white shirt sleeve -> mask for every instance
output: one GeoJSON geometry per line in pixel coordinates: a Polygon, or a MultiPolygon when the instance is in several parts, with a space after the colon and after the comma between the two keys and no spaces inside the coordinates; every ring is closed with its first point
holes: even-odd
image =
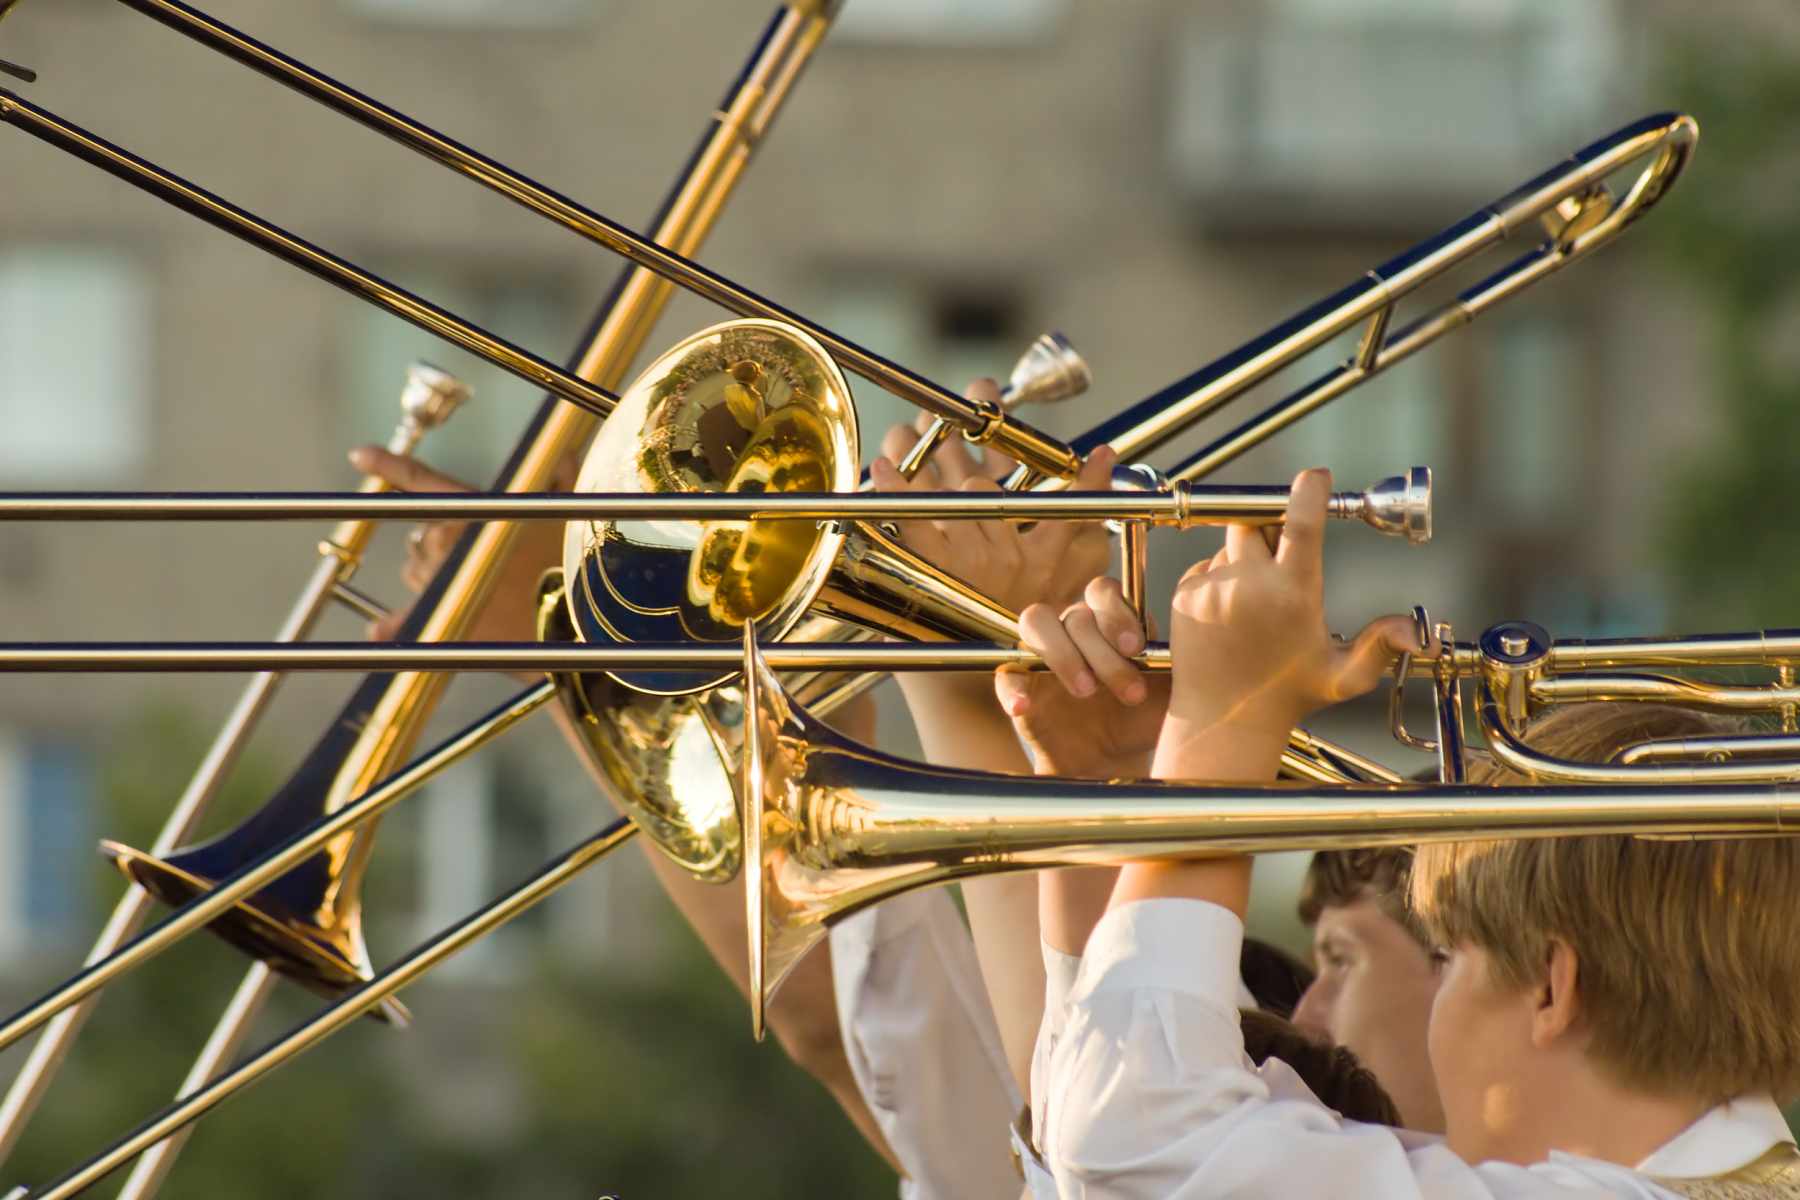
{"type": "Polygon", "coordinates": [[[831,930],[834,983],[843,1042],[857,1085],[906,1175],[899,1194],[907,1200],[982,1200],[1018,1194],[1020,1182],[1010,1155],[1009,1130],[1020,1103],[980,975],[972,940],[947,892],[936,889],[902,895],[842,922],[831,930]]]}
{"type": "Polygon", "coordinates": [[[1268,1198],[1330,1195],[1348,1200],[1586,1196],[1664,1197],[1668,1194],[1625,1168],[1561,1155],[1529,1168],[1492,1163],[1471,1168],[1438,1140],[1344,1120],[1322,1105],[1285,1064],[1274,1058],[1256,1070],[1245,1056],[1235,1003],[1242,924],[1229,910],[1199,901],[1166,899],[1139,902],[1111,910],[1095,928],[1070,995],[1068,1016],[1049,1060],[1047,1112],[1040,1143],[1056,1190],[1048,1194],[1072,1200],[1200,1200],[1211,1197],[1268,1198]]]}

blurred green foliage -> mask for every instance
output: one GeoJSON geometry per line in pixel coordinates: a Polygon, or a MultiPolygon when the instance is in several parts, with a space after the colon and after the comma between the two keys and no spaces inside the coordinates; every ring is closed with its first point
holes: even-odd
{"type": "Polygon", "coordinates": [[[1800,62],[1753,38],[1726,42],[1679,42],[1666,73],[1674,94],[1701,122],[1702,136],[1693,168],[1663,214],[1658,213],[1656,242],[1710,304],[1694,315],[1706,323],[1715,364],[1713,391],[1690,401],[1716,412],[1721,426],[1714,444],[1694,448],[1668,492],[1665,553],[1680,628],[1720,630],[1744,625],[1789,626],[1800,624],[1800,524],[1791,511],[1800,439],[1800,204],[1800,62]]]}
{"type": "MultiPolygon", "coordinates": [[[[522,971],[499,986],[429,981],[407,993],[416,1021],[403,1033],[364,1020],[205,1117],[164,1188],[163,1195],[298,1200],[329,1195],[345,1200],[441,1195],[467,1200],[616,1195],[626,1198],[731,1194],[755,1198],[807,1194],[893,1195],[896,1181],[822,1089],[795,1068],[774,1043],[752,1042],[746,1006],[659,891],[649,891],[626,919],[655,927],[667,943],[650,972],[641,964],[554,961],[548,945],[522,957],[522,971]]],[[[183,944],[107,994],[5,1173],[5,1184],[47,1181],[97,1151],[167,1103],[247,963],[211,937],[183,944]]],[[[211,730],[163,712],[119,733],[106,749],[101,785],[105,833],[145,845],[200,758],[211,730]]],[[[242,762],[219,803],[220,812],[246,813],[271,792],[279,777],[271,762],[242,762]]],[[[316,1011],[322,1001],[285,983],[248,1047],[260,1046],[316,1011]]],[[[119,894],[116,876],[96,868],[92,922],[80,932],[83,939],[119,894]]],[[[15,1050],[0,1068],[9,1078],[24,1056],[15,1050]]],[[[122,1173],[93,1194],[110,1195],[122,1173]]]]}

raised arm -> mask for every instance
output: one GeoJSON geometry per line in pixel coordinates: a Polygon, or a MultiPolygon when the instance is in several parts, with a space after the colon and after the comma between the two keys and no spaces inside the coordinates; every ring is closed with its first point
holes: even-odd
{"type": "MultiPolygon", "coordinates": [[[[1256,1070],[1244,1056],[1234,997],[1251,866],[1243,856],[1135,864],[1123,867],[1104,916],[1091,934],[1048,1071],[1049,1109],[1042,1142],[1057,1195],[1130,1198],[1314,1195],[1325,1178],[1346,1197],[1422,1195],[1413,1165],[1389,1132],[1340,1124],[1277,1059],[1256,1070]]],[[[1158,777],[1252,783],[1273,780],[1287,732],[1310,711],[1371,689],[1389,658],[1413,635],[1405,618],[1382,618],[1345,644],[1332,638],[1324,623],[1321,547],[1329,475],[1307,471],[1296,480],[1284,531],[1274,547],[1254,528],[1232,527],[1222,551],[1188,571],[1175,597],[1170,638],[1174,662],[1168,713],[1152,764],[1158,777]]]]}
{"type": "MultiPolygon", "coordinates": [[[[1108,562],[1108,540],[1101,525],[1046,521],[1026,531],[1006,522],[920,522],[902,524],[902,541],[925,558],[1016,611],[1041,600],[1066,605],[1108,562]]],[[[1027,1088],[1031,1055],[1043,1009],[1045,977],[1039,950],[1036,883],[1028,875],[970,879],[962,887],[982,974],[1016,1084],[1022,1093],[1027,1088]]],[[[948,765],[1017,774],[1033,769],[985,677],[948,673],[940,675],[903,674],[899,681],[928,759],[948,765]]],[[[962,490],[974,494],[998,492],[994,477],[1010,468],[1004,461],[976,462],[962,442],[954,439],[939,447],[913,481],[906,481],[892,465],[916,442],[916,431],[898,426],[883,439],[884,458],[872,464],[871,477],[882,491],[962,490]]],[[[1095,490],[1109,488],[1113,458],[1109,450],[1091,457],[1075,486],[1095,490]]],[[[994,381],[981,379],[967,389],[970,397],[998,398],[994,381]]]]}

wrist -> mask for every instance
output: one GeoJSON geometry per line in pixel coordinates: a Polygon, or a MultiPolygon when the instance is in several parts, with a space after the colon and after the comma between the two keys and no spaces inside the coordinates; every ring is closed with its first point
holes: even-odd
{"type": "Polygon", "coordinates": [[[1203,779],[1224,782],[1258,782],[1275,779],[1291,725],[1266,720],[1214,719],[1203,723],[1172,711],[1165,722],[1153,756],[1152,773],[1157,779],[1203,779]]]}

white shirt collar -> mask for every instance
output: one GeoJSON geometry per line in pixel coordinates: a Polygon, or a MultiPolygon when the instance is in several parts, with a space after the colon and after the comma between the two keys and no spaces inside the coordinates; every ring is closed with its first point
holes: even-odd
{"type": "Polygon", "coordinates": [[[1778,1143],[1795,1141],[1779,1109],[1768,1095],[1744,1095],[1714,1108],[1639,1163],[1635,1169],[1644,1174],[1674,1178],[1696,1178],[1726,1173],[1753,1160],[1778,1143]]]}

